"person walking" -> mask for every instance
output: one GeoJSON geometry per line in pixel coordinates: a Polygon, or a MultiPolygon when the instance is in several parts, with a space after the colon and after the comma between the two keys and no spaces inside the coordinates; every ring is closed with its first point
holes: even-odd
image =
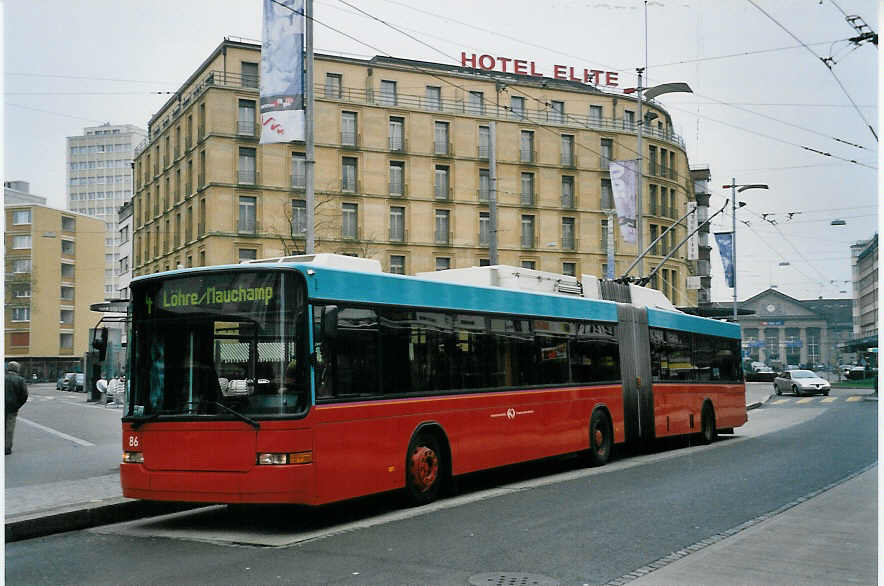
{"type": "Polygon", "coordinates": [[[14,361],[7,363],[7,370],[5,376],[5,454],[8,455],[12,453],[14,430],[17,416],[20,409],[28,399],[27,385],[23,377],[19,375],[20,369],[20,364],[14,361]]]}

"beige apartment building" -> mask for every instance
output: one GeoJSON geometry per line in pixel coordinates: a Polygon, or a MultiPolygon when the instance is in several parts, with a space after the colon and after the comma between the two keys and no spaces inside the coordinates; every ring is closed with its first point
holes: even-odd
{"type": "MultiPolygon", "coordinates": [[[[582,83],[385,57],[365,60],[317,54],[315,61],[315,209],[316,250],[376,258],[390,272],[409,274],[489,263],[489,121],[496,120],[497,197],[499,263],[579,276],[584,273],[604,275],[607,261],[605,251],[612,199],[607,161],[636,158],[636,99],[582,83]]],[[[136,149],[132,267],[136,275],[189,266],[213,265],[303,252],[306,232],[304,143],[259,145],[258,73],[261,45],[226,38],[150,121],[148,139],[136,149]]],[[[683,140],[673,132],[670,115],[652,101],[644,130],[644,240],[647,245],[682,215],[695,196],[683,140]]],[[[691,267],[682,248],[668,261],[651,285],[663,290],[677,305],[696,305],[696,291],[684,287],[691,267]]],[[[682,225],[668,234],[648,258],[646,274],[687,234],[682,225]]],[[[616,274],[621,274],[636,255],[635,245],[623,243],[616,229],[616,274]]]]}
{"type": "Polygon", "coordinates": [[[90,304],[104,300],[104,251],[105,225],[102,220],[37,204],[12,204],[5,206],[6,221],[5,244],[5,360],[14,359],[23,365],[22,375],[30,378],[35,372],[39,380],[54,380],[67,371],[78,371],[82,356],[87,351],[89,331],[101,316],[90,311],[90,304]]]}

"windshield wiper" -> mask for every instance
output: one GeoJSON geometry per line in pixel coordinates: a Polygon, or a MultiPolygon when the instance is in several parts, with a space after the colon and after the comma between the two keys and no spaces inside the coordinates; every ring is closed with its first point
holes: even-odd
{"type": "Polygon", "coordinates": [[[212,403],[246,423],[250,425],[256,429],[260,429],[260,423],[257,421],[245,415],[234,410],[220,402],[214,400],[212,403]]]}
{"type": "Polygon", "coordinates": [[[143,425],[151,421],[155,420],[161,415],[161,411],[157,411],[147,416],[137,420],[132,423],[132,429],[136,430],[143,425]]]}

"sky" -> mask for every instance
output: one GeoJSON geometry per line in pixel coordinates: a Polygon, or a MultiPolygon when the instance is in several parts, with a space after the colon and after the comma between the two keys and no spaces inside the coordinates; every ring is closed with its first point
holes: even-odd
{"type": "MultiPolygon", "coordinates": [[[[851,297],[850,244],[874,236],[878,226],[879,156],[874,133],[878,133],[878,51],[870,42],[855,46],[846,40],[858,34],[844,16],[855,15],[877,33],[880,4],[874,0],[576,0],[523,1],[519,0],[450,0],[442,4],[401,0],[315,0],[315,49],[320,52],[368,58],[377,54],[459,65],[461,51],[534,60],[539,71],[551,72],[554,64],[618,71],[620,87],[636,86],[635,68],[647,65],[645,86],[678,81],[689,83],[694,94],[668,94],[657,99],[671,114],[676,132],[684,137],[690,166],[709,166],[713,211],[723,206],[731,191],[723,185],[767,183],[769,190],[746,190],[737,198],[747,204],[737,212],[737,291],[740,301],[772,287],[799,299],[851,297]]],[[[146,3],[127,0],[5,0],[3,7],[3,179],[30,181],[32,193],[46,197],[51,206],[65,208],[65,137],[82,134],[84,127],[104,123],[146,125],[149,119],[226,36],[260,40],[262,7],[260,0],[152,0],[146,3]]],[[[717,249],[713,245],[713,301],[730,301],[733,293],[725,284],[717,249]]],[[[712,224],[712,231],[729,231],[733,222],[729,207],[712,224]]]]}

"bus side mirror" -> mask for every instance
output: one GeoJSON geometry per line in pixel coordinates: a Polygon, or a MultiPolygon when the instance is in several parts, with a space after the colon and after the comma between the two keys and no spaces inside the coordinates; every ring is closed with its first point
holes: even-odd
{"type": "Polygon", "coordinates": [[[332,307],[323,309],[322,320],[322,332],[323,340],[335,340],[337,337],[338,307],[332,307]]]}
{"type": "Polygon", "coordinates": [[[93,336],[92,345],[95,350],[98,351],[99,357],[99,361],[104,361],[106,357],[107,344],[108,340],[108,328],[104,327],[102,328],[95,328],[93,336]]]}

